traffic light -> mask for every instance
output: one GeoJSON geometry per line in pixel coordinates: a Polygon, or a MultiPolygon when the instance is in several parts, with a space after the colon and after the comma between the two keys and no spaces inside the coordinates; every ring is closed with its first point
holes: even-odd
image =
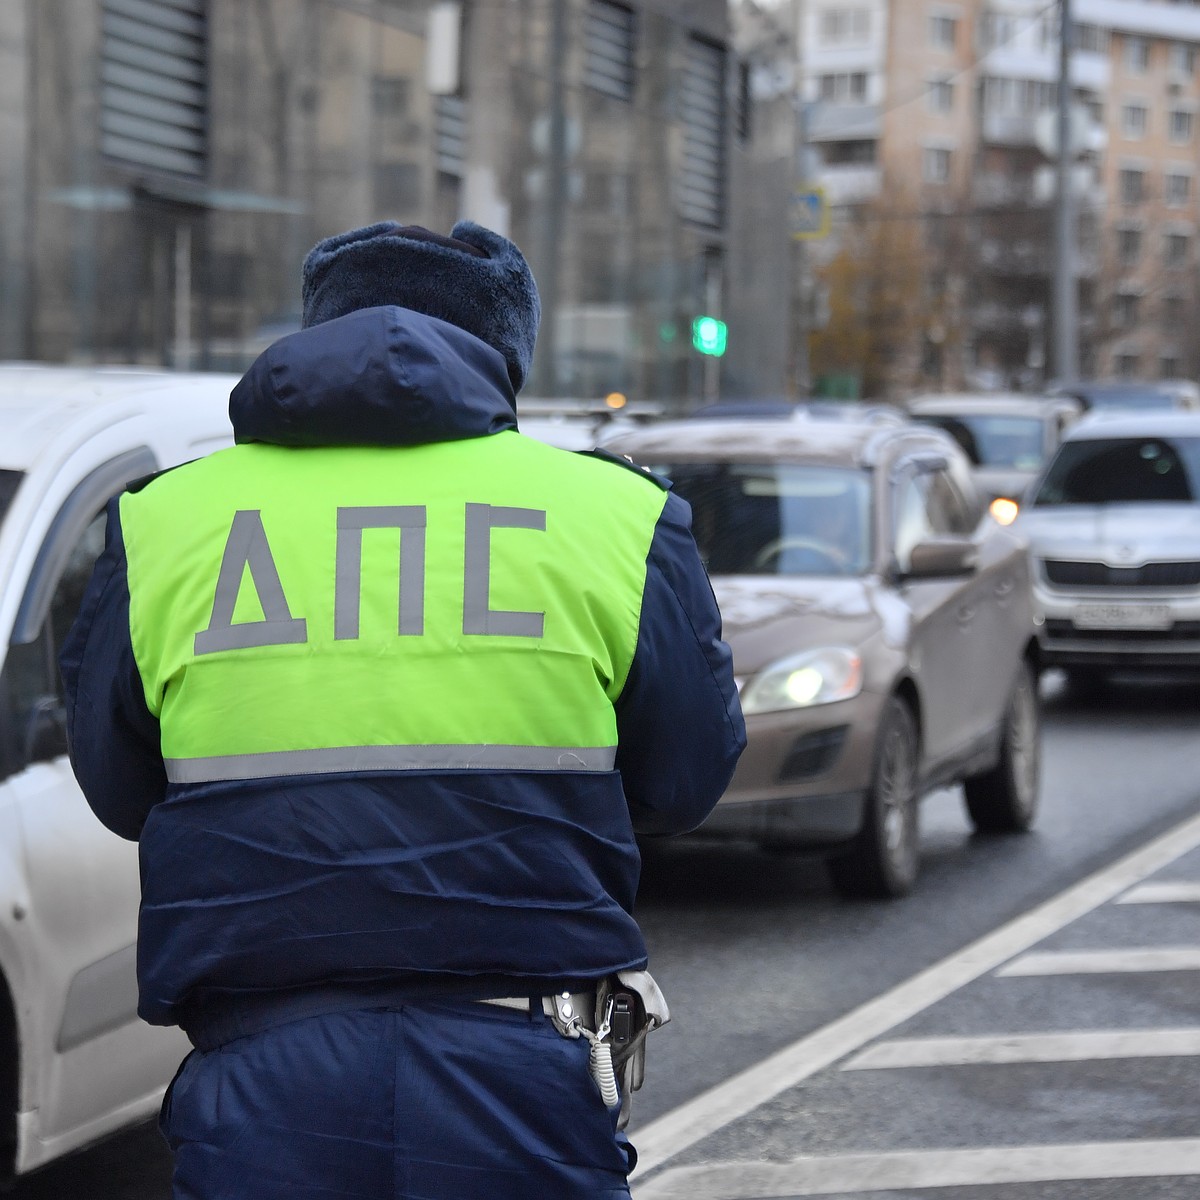
{"type": "Polygon", "coordinates": [[[712,316],[699,316],[692,321],[692,344],[700,353],[719,357],[725,353],[727,341],[727,328],[725,323],[712,316]]]}

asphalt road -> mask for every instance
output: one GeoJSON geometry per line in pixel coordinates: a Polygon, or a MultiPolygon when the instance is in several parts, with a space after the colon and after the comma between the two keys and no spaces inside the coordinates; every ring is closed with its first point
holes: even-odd
{"type": "MultiPolygon", "coordinates": [[[[671,1002],[673,1021],[649,1042],[646,1086],[635,1098],[631,1138],[645,1137],[651,1168],[635,1175],[635,1197],[816,1195],[791,1166],[776,1180],[749,1180],[740,1162],[786,1163],[798,1155],[831,1154],[852,1183],[855,1170],[895,1172],[889,1153],[931,1145],[961,1150],[967,1159],[901,1164],[926,1183],[941,1171],[990,1171],[987,1148],[1047,1140],[1029,1113],[1029,1089],[1093,1168],[1103,1136],[1183,1138],[1200,1129],[1188,1059],[1166,1058],[1110,1078],[1094,1062],[1067,1066],[925,1067],[895,1070],[811,1071],[801,1087],[751,1078],[735,1104],[727,1081],[777,1055],[796,1070],[796,1053],[848,1014],[891,992],[900,1012],[906,981],[955,957],[971,944],[1060,896],[1200,812],[1200,687],[1124,683],[1094,697],[1071,696],[1052,679],[1046,684],[1043,807],[1033,833],[988,839],[971,834],[956,790],[931,795],[922,809],[922,872],[915,893],[899,903],[848,903],[833,897],[818,860],[767,855],[750,848],[674,843],[648,857],[639,907],[655,974],[671,1002]],[[717,1122],[702,1138],[669,1131],[673,1112],[717,1122]],[[913,1080],[920,1081],[923,1109],[911,1103],[913,1080]],[[855,1155],[875,1154],[861,1169],[855,1155]]],[[[1196,975],[1174,970],[1089,989],[1077,977],[971,981],[913,1012],[898,1032],[911,1036],[1006,1034],[1043,1029],[1110,1029],[1186,1013],[1196,975]]],[[[16,1200],[164,1200],[169,1194],[170,1161],[156,1133],[148,1128],[124,1135],[26,1178],[15,1190],[16,1200]]],[[[1037,950],[1129,948],[1166,941],[1186,946],[1195,906],[1104,905],[1050,933],[1037,950]]],[[[1014,1196],[1162,1198],[1192,1194],[1186,1179],[1174,1189],[1160,1182],[1052,1182],[1046,1191],[983,1188],[977,1200],[1014,1196]]],[[[886,1041],[889,996],[876,1004],[877,1043],[886,1041]]],[[[1008,1153],[1006,1169],[1038,1173],[1034,1158],[1008,1153]]],[[[1200,881],[1200,852],[1180,864],[1200,881]]],[[[898,1188],[886,1195],[955,1195],[898,1188]]],[[[875,1186],[838,1195],[884,1194],[875,1186]]]]}

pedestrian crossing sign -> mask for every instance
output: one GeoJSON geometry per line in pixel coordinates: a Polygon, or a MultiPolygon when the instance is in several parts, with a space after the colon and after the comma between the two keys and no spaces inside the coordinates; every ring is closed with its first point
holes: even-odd
{"type": "Polygon", "coordinates": [[[819,186],[809,186],[796,189],[793,194],[791,209],[791,234],[794,239],[819,239],[828,235],[830,222],[829,206],[824,189],[819,186]]]}

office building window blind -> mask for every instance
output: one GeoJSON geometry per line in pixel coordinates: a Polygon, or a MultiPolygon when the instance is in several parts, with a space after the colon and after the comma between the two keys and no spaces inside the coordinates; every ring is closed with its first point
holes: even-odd
{"type": "Polygon", "coordinates": [[[615,99],[632,100],[634,85],[634,55],[635,17],[631,10],[607,0],[589,0],[586,14],[585,35],[585,84],[615,99]]]}
{"type": "Polygon", "coordinates": [[[437,171],[461,178],[465,172],[467,131],[465,101],[460,95],[435,95],[434,100],[434,134],[437,171]]]}
{"type": "Polygon", "coordinates": [[[686,219],[712,227],[722,226],[724,217],[725,130],[725,51],[716,45],[692,36],[688,42],[682,92],[682,112],[684,124],[684,156],[681,194],[682,214],[686,219]]]}
{"type": "Polygon", "coordinates": [[[102,0],[100,137],[103,154],[132,165],[194,177],[205,175],[207,163],[208,44],[206,0],[102,0]]]}

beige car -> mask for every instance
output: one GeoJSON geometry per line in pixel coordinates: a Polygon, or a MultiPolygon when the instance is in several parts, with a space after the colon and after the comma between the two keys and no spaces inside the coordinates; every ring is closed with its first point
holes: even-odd
{"type": "Polygon", "coordinates": [[[911,889],[919,867],[918,799],[936,786],[963,782],[968,815],[980,832],[1022,832],[1034,819],[1039,790],[1040,728],[1029,555],[1025,542],[983,514],[967,459],[950,437],[939,430],[888,420],[799,417],[793,419],[680,421],[645,427],[606,439],[605,447],[669,478],[693,509],[694,532],[710,573],[733,656],[750,740],[730,787],[698,835],[752,840],[766,847],[825,851],[836,886],[846,895],[897,896],[911,889]]]}

